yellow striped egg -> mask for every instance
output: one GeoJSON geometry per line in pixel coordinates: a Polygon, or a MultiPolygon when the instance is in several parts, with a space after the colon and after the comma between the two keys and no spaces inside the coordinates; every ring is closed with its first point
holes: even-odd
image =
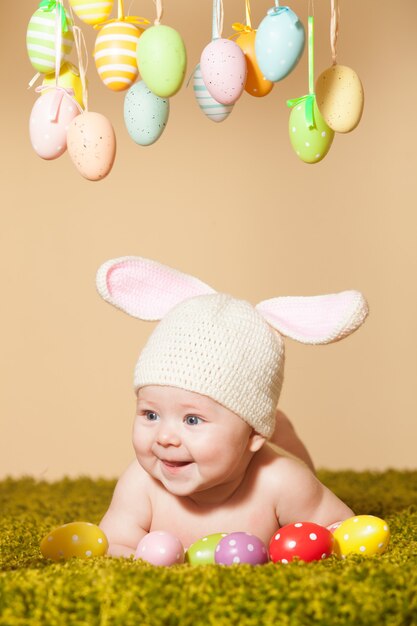
{"type": "Polygon", "coordinates": [[[40,548],[41,552],[44,557],[57,561],[74,557],[87,559],[96,556],[101,556],[105,555],[108,549],[108,541],[102,530],[97,526],[93,524],[85,522],[71,522],[53,530],[41,540],[40,548]]]}
{"type": "Polygon", "coordinates": [[[57,23],[56,16],[56,7],[49,11],[39,9],[33,14],[29,22],[26,39],[27,50],[30,61],[35,69],[41,73],[48,73],[55,70],[56,40],[56,23],[61,27],[62,37],[59,66],[71,52],[73,41],[72,21],[66,12],[66,20],[67,30],[63,30],[61,18],[57,23]]]}
{"type": "Polygon", "coordinates": [[[113,0],[68,0],[72,8],[81,21],[91,25],[98,24],[106,20],[112,12],[113,6],[113,0]]]}
{"type": "MultiPolygon", "coordinates": [[[[73,96],[80,105],[80,106],[84,108],[81,79],[77,68],[70,63],[64,63],[61,67],[58,79],[58,86],[68,89],[72,89],[74,93],[73,96]]],[[[55,73],[53,72],[46,75],[42,83],[43,86],[55,87],[55,73]]],[[[42,95],[47,92],[46,91],[42,93],[42,95]]]]}
{"type": "Polygon", "coordinates": [[[94,58],[99,75],[105,86],[114,91],[120,91],[128,89],[134,82],[138,74],[138,70],[136,58],[136,49],[139,38],[143,31],[134,25],[121,20],[107,24],[100,30],[96,40],[94,51],[94,58]]]}

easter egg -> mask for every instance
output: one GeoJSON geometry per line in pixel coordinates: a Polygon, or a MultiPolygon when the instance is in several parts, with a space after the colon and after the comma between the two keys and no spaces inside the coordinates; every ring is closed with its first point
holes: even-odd
{"type": "Polygon", "coordinates": [[[147,86],[159,97],[166,98],[175,95],[179,90],[184,79],[186,68],[186,52],[184,43],[179,33],[171,27],[159,24],[148,28],[139,40],[137,48],[137,61],[140,73],[147,86]]]}
{"type": "Polygon", "coordinates": [[[116,150],[116,137],[112,126],[109,120],[101,114],[89,111],[83,113],[75,118],[69,125],[67,136],[67,145],[69,155],[75,166],[81,175],[89,180],[95,181],[100,180],[107,176],[111,170],[115,158],[116,150]]]}
{"type": "MultiPolygon", "coordinates": [[[[82,107],[84,107],[81,79],[77,68],[70,63],[64,63],[61,67],[58,79],[58,86],[73,90],[74,94],[73,96],[80,105],[82,107]]],[[[55,72],[46,74],[41,85],[54,87],[56,82],[55,79],[55,72]]]]}
{"type": "Polygon", "coordinates": [[[234,105],[225,105],[218,102],[212,97],[204,83],[201,72],[200,65],[198,64],[194,73],[193,80],[193,89],[196,100],[201,110],[208,119],[215,122],[222,122],[228,117],[232,110],[234,105]]]}
{"type": "Polygon", "coordinates": [[[107,20],[113,9],[113,0],[68,0],[74,12],[82,22],[92,25],[100,23],[107,20]]]}
{"type": "MultiPolygon", "coordinates": [[[[41,73],[48,73],[55,70],[56,42],[56,7],[51,10],[46,10],[38,9],[32,16],[29,22],[26,39],[27,50],[30,61],[35,69],[41,73]]],[[[72,21],[66,12],[67,31],[63,30],[61,19],[58,22],[62,32],[62,37],[59,64],[70,54],[74,40],[73,38],[72,21]]]]}
{"type": "Polygon", "coordinates": [[[180,564],[184,562],[184,549],[179,539],[171,533],[163,531],[152,531],[144,536],[138,544],[135,555],[135,559],[141,559],[158,566],[170,566],[176,564],[180,564]]]}
{"type": "Polygon", "coordinates": [[[303,99],[295,105],[291,112],[289,122],[289,133],[292,146],[298,157],[306,163],[316,163],[320,161],[325,157],[331,146],[334,136],[334,131],[330,129],[322,117],[316,103],[314,96],[311,96],[314,98],[313,109],[314,126],[310,128],[307,114],[306,116],[307,98],[303,99]]]}
{"type": "Polygon", "coordinates": [[[165,98],[161,98],[153,93],[147,86],[144,81],[139,81],[132,86],[126,94],[124,102],[124,119],[126,128],[130,136],[135,143],[145,146],[153,144],[161,135],[165,128],[169,114],[169,100],[165,98]]]}
{"type": "Polygon", "coordinates": [[[31,112],[29,124],[29,133],[32,146],[36,153],[43,159],[50,160],[57,158],[63,154],[67,147],[67,130],[70,124],[80,112],[76,105],[70,97],[62,91],[53,89],[47,91],[36,100],[31,112]]]}
{"type": "Polygon", "coordinates": [[[93,55],[99,75],[105,86],[114,91],[119,91],[127,89],[133,84],[138,74],[138,69],[136,59],[136,51],[138,42],[143,30],[130,23],[123,21],[116,21],[105,25],[100,30],[96,39],[93,55]]]}
{"type": "Polygon", "coordinates": [[[260,69],[266,79],[275,82],[282,80],[294,69],[303,53],[305,40],[305,33],[303,25],[296,14],[288,7],[280,7],[276,6],[268,10],[267,14],[258,27],[255,42],[255,49],[257,61],[260,69]]]}
{"type": "Polygon", "coordinates": [[[204,49],[201,55],[200,64],[201,73],[205,86],[213,98],[218,102],[225,105],[229,105],[235,103],[241,95],[245,87],[247,72],[247,68],[245,56],[241,49],[235,42],[228,39],[218,38],[210,42],[204,49]]]}
{"type": "Polygon", "coordinates": [[[267,563],[269,559],[267,550],[264,544],[258,537],[246,532],[235,532],[225,536],[219,541],[215,550],[215,562],[224,565],[243,564],[258,565],[267,563]]]}
{"type": "Polygon", "coordinates": [[[200,565],[215,564],[215,551],[218,544],[221,539],[228,535],[225,533],[216,533],[204,537],[192,544],[187,550],[185,556],[185,561],[193,565],[200,565]]]}
{"type": "Polygon", "coordinates": [[[249,32],[244,32],[238,36],[235,42],[241,49],[245,55],[247,66],[247,76],[245,86],[245,91],[251,95],[257,97],[263,97],[270,93],[274,85],[274,83],[266,79],[259,67],[255,52],[255,45],[256,31],[253,30],[249,32]]]}
{"type": "Polygon", "coordinates": [[[366,556],[370,556],[383,553],[388,545],[390,537],[390,532],[387,524],[383,519],[370,515],[360,515],[345,519],[333,533],[335,542],[334,553],[339,557],[344,558],[349,554],[360,554],[366,556]]]}
{"type": "Polygon", "coordinates": [[[86,559],[92,557],[105,555],[108,549],[108,541],[102,530],[97,526],[93,524],[85,522],[71,522],[53,530],[41,540],[40,549],[43,556],[56,561],[73,557],[83,558],[86,559]]]}
{"type": "Polygon", "coordinates": [[[358,76],[354,70],[348,67],[336,64],[321,73],[316,82],[316,94],[317,104],[321,114],[328,126],[338,133],[346,133],[351,131],[358,125],[362,115],[364,103],[364,94],[362,85],[358,76]]]}
{"type": "Polygon", "coordinates": [[[269,552],[271,560],[275,563],[279,562],[285,564],[296,558],[306,562],[324,559],[331,555],[334,541],[332,533],[326,528],[317,524],[310,522],[299,522],[281,527],[272,537],[269,546],[269,552]]]}

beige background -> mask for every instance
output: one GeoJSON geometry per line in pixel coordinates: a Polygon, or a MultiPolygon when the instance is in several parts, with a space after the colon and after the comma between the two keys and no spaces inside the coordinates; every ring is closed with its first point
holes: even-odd
{"type": "MultiPolygon", "coordinates": [[[[132,143],[123,125],[123,95],[110,92],[99,82],[93,62],[89,67],[90,108],[110,117],[118,138],[118,154],[111,176],[99,183],[86,182],[76,171],[66,154],[52,163],[41,160],[32,150],[28,136],[28,118],[37,94],[25,87],[34,73],[24,51],[27,22],[37,6],[36,2],[1,2],[1,206],[0,251],[3,276],[1,334],[0,476],[26,474],[50,480],[65,475],[117,476],[131,459],[130,429],[134,410],[132,375],[137,355],[152,327],[125,315],[101,301],[95,290],[95,270],[105,259],[130,254],[148,256],[198,276],[216,288],[254,302],[277,295],[310,295],[355,288],[365,292],[372,312],[365,326],[348,340],[326,347],[308,347],[287,341],[286,381],[280,404],[293,420],[319,466],[331,468],[416,468],[417,410],[416,196],[417,2],[408,0],[393,4],[387,0],[346,0],[342,3],[338,61],[355,68],[365,86],[366,106],[360,126],[350,135],[337,135],[328,157],[319,165],[304,165],[292,152],[287,133],[289,111],[284,101],[307,92],[307,55],[289,78],[276,86],[269,97],[259,100],[244,94],[226,123],[216,125],[203,118],[188,87],[171,100],[171,116],[165,133],[155,145],[144,149],[132,143]]],[[[166,0],[164,22],[178,29],[187,44],[190,74],[211,33],[211,0],[166,0]]],[[[316,1],[316,75],[330,65],[329,2],[316,1]]],[[[225,0],[225,36],[231,35],[230,23],[244,20],[244,0],[225,0]]],[[[154,3],[144,0],[132,4],[132,13],[154,18],[154,3]]],[[[252,0],[253,21],[256,26],[273,1],[252,0]]],[[[290,4],[306,24],[307,1],[295,0],[290,4]]],[[[88,47],[91,52],[95,33],[84,25],[88,47]]]]}

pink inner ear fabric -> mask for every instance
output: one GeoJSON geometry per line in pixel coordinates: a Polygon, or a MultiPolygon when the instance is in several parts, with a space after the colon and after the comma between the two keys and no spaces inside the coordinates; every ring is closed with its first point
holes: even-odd
{"type": "Polygon", "coordinates": [[[167,312],[177,304],[189,298],[200,295],[214,293],[213,289],[195,277],[189,276],[159,263],[138,257],[136,258],[127,258],[114,263],[108,270],[106,280],[109,300],[114,304],[129,314],[140,319],[149,321],[162,319],[167,312]]]}
{"type": "Polygon", "coordinates": [[[367,305],[361,293],[356,291],[346,291],[341,293],[311,297],[288,297],[274,298],[260,303],[255,307],[271,325],[282,334],[304,343],[316,344],[329,343],[340,340],[355,331],[364,321],[368,313],[367,305]]]}

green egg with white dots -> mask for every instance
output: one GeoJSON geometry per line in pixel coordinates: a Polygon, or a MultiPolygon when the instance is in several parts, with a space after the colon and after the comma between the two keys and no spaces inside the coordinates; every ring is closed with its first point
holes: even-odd
{"type": "Polygon", "coordinates": [[[325,122],[319,110],[314,96],[313,107],[313,125],[311,128],[307,112],[308,102],[307,98],[299,101],[293,108],[290,115],[289,124],[289,134],[292,147],[299,158],[306,163],[313,164],[322,160],[328,152],[332,144],[335,133],[325,122]]]}
{"type": "Polygon", "coordinates": [[[215,564],[215,550],[220,540],[228,534],[224,533],[213,533],[215,534],[208,535],[200,539],[191,545],[186,552],[184,561],[192,565],[202,565],[215,564]]]}

